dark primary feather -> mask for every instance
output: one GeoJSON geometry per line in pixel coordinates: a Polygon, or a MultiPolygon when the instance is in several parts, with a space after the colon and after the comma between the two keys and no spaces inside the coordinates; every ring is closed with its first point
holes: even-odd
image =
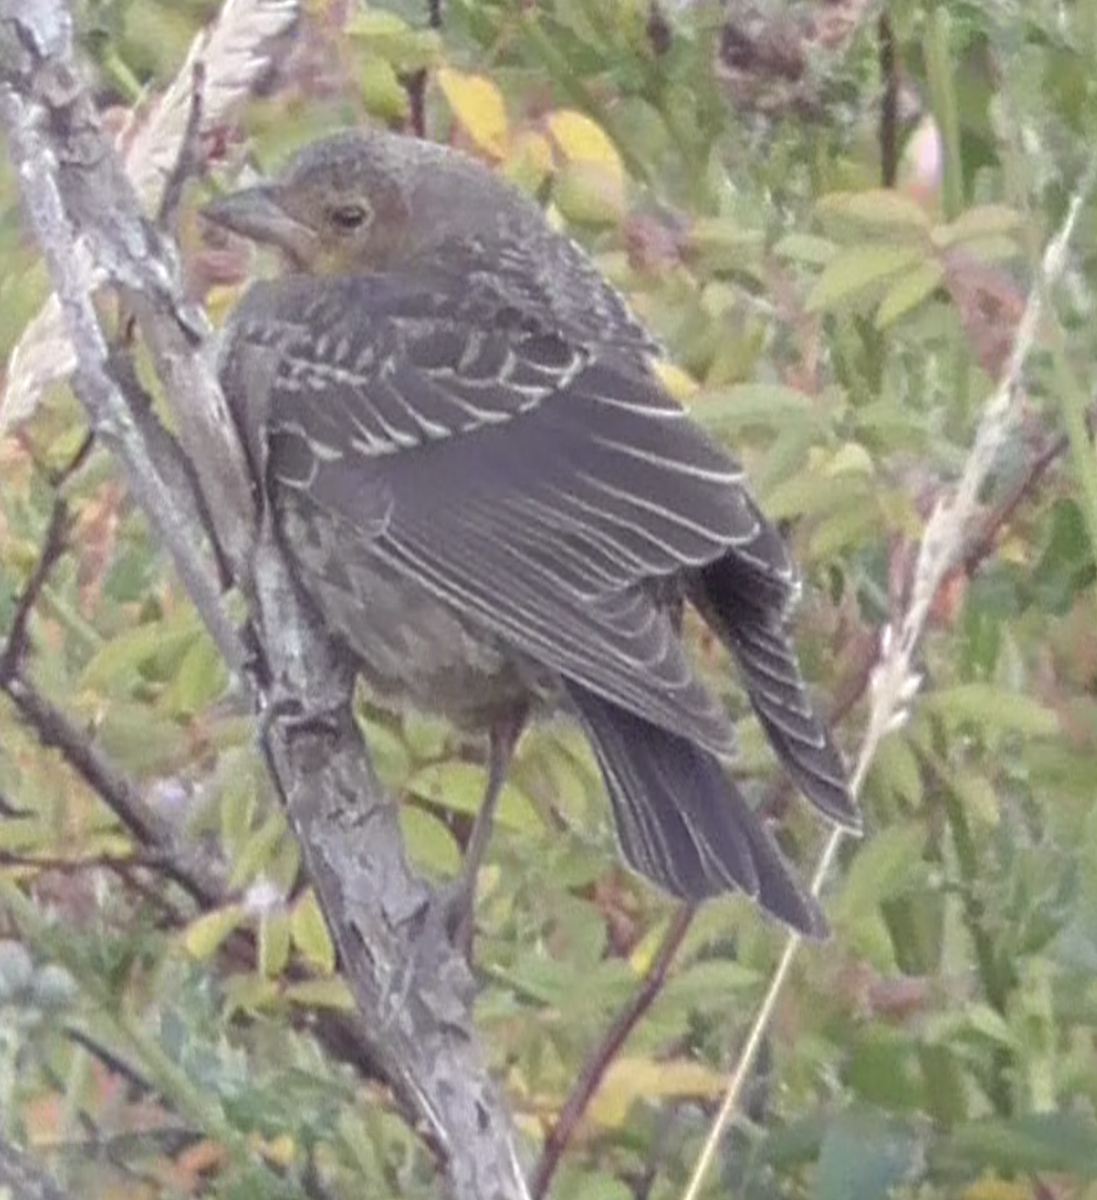
{"type": "Polygon", "coordinates": [[[656,727],[571,683],[567,691],[596,751],[611,798],[620,845],[627,860],[648,877],[658,879],[675,894],[694,903],[724,891],[739,890],[795,928],[810,935],[823,935],[826,921],[814,899],[805,895],[790,873],[778,847],[714,756],[692,742],[656,727]]]}

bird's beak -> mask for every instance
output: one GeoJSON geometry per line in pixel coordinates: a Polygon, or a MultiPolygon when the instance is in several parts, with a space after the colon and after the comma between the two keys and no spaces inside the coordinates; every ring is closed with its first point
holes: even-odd
{"type": "Polygon", "coordinates": [[[222,196],[205,205],[201,211],[203,218],[213,224],[261,244],[277,247],[295,260],[308,261],[311,256],[316,236],[310,228],[292,217],[280,204],[276,189],[268,185],[259,185],[222,196]]]}

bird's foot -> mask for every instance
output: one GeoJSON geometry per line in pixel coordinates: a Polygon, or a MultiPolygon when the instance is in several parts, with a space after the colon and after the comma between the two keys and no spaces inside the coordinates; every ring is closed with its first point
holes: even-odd
{"type": "Polygon", "coordinates": [[[334,743],[339,739],[348,718],[344,704],[318,708],[308,708],[298,697],[283,694],[270,697],[260,716],[260,738],[265,744],[276,727],[291,739],[304,736],[321,736],[334,743]]]}
{"type": "Polygon", "coordinates": [[[470,879],[464,871],[458,878],[440,888],[437,901],[446,934],[451,944],[471,966],[475,933],[475,878],[470,879]]]}

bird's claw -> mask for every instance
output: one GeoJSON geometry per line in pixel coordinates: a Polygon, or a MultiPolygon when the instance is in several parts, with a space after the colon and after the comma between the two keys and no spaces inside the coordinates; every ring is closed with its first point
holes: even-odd
{"type": "Polygon", "coordinates": [[[261,738],[265,743],[276,727],[289,739],[304,736],[322,736],[333,742],[337,741],[345,726],[346,715],[342,707],[310,709],[296,696],[283,695],[271,697],[261,715],[261,738]]]}
{"type": "Polygon", "coordinates": [[[436,901],[445,932],[450,943],[471,965],[475,927],[475,890],[466,874],[462,873],[458,878],[443,886],[439,891],[436,901]]]}

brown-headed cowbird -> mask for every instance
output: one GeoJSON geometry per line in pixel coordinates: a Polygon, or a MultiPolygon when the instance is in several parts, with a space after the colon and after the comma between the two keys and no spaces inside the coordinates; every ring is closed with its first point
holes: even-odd
{"type": "Polygon", "coordinates": [[[583,251],[549,226],[538,206],[463,153],[382,132],[352,131],[327,138],[299,152],[276,182],[227,195],[205,208],[208,220],[279,251],[284,272],[250,287],[225,330],[221,364],[223,386],[300,584],[382,702],[408,703],[490,736],[489,813],[527,713],[562,709],[577,718],[592,742],[607,785],[623,856],[639,872],[687,902],[739,889],[788,925],[812,935],[826,923],[720,761],[735,753],[728,713],[693,672],[677,631],[681,605],[690,602],[729,649],[771,745],[801,790],[822,814],[852,830],[860,823],[841,761],[808,696],[786,626],[798,581],[784,543],[748,492],[740,466],[667,395],[650,366],[659,349],[583,251]]]}

